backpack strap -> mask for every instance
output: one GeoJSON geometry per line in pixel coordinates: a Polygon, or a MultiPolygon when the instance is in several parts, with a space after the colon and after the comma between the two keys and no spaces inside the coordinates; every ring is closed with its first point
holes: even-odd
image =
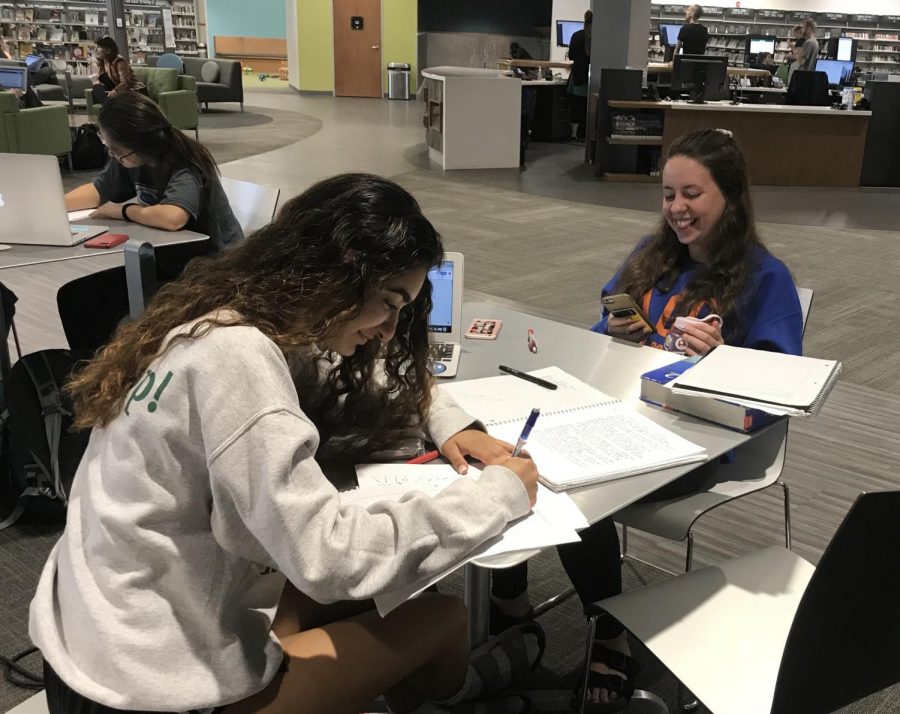
{"type": "MultiPolygon", "coordinates": [[[[44,473],[52,483],[55,493],[55,497],[60,498],[65,506],[67,498],[62,481],[59,465],[59,456],[58,452],[61,435],[63,415],[70,415],[61,402],[58,386],[54,377],[45,353],[41,352],[41,361],[31,364],[29,360],[22,362],[37,390],[43,416],[47,442],[50,452],[50,473],[44,473]],[[40,371],[40,375],[36,375],[36,371],[40,371]]],[[[35,459],[39,464],[41,459],[35,459]]]]}

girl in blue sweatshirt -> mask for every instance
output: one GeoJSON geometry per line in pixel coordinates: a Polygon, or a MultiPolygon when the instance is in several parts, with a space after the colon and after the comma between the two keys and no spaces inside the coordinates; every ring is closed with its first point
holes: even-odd
{"type": "MultiPolygon", "coordinates": [[[[686,133],[671,144],[662,172],[663,195],[661,223],[655,232],[642,240],[602,291],[602,295],[625,293],[631,296],[653,327],[653,331],[628,317],[613,317],[605,309],[591,330],[662,349],[677,316],[703,317],[716,313],[725,322],[691,323],[683,329],[688,355],[704,355],[717,345],[726,344],[800,355],[802,347],[802,311],[789,269],[763,246],[756,230],[745,160],[738,144],[727,130],[706,129],[686,133]]],[[[609,517],[580,532],[582,541],[558,547],[560,558],[584,605],[621,593],[620,551],[617,530],[609,517]]],[[[638,665],[631,657],[624,628],[609,616],[598,620],[589,681],[589,711],[618,711],[633,691],[638,665]]],[[[492,631],[533,616],[527,597],[527,571],[523,566],[493,572],[492,631]]],[[[648,501],[672,498],[696,491],[718,464],[712,463],[697,469],[649,497],[648,501]]]]}

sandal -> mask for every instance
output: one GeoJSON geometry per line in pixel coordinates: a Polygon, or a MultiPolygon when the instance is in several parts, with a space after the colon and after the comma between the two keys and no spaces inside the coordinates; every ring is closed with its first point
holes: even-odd
{"type": "Polygon", "coordinates": [[[536,711],[530,699],[521,695],[508,695],[485,700],[463,702],[454,706],[451,710],[451,714],[532,714],[536,711]]]}
{"type": "Polygon", "coordinates": [[[574,694],[575,709],[580,711],[579,703],[585,698],[584,711],[593,714],[606,714],[625,710],[634,691],[634,681],[641,669],[639,662],[630,656],[604,646],[600,641],[594,641],[590,661],[603,664],[610,670],[621,673],[625,678],[611,672],[604,674],[589,669],[587,681],[587,692],[582,692],[579,688],[574,694]],[[606,690],[610,695],[615,694],[615,698],[607,702],[593,702],[587,699],[590,691],[597,688],[606,690]]]}
{"type": "Polygon", "coordinates": [[[531,672],[536,668],[543,656],[546,644],[546,638],[543,630],[537,622],[532,621],[509,629],[490,639],[472,651],[470,663],[482,678],[485,687],[478,696],[492,695],[511,688],[517,690],[524,688],[529,681],[531,672]],[[510,660],[511,671],[508,675],[500,671],[496,657],[490,652],[496,647],[500,647],[510,660]],[[524,640],[524,635],[533,635],[537,638],[538,650],[537,658],[530,662],[524,640]]]}

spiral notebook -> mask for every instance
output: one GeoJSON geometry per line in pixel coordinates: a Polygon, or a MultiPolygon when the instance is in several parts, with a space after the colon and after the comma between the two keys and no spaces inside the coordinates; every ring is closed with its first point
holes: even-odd
{"type": "Polygon", "coordinates": [[[776,415],[809,416],[817,412],[832,389],[841,371],[841,362],[723,345],[716,348],[694,366],[671,383],[673,392],[711,398],[725,399],[752,408],[757,408],[776,415]]]}
{"type": "Polygon", "coordinates": [[[632,407],[588,385],[557,367],[550,367],[529,373],[559,385],[557,390],[549,390],[513,376],[500,376],[441,385],[468,413],[482,421],[492,436],[515,444],[531,408],[541,408],[541,414],[526,446],[536,464],[543,483],[553,491],[560,491],[689,463],[704,461],[707,456],[703,448],[673,433],[640,414],[632,407]]]}

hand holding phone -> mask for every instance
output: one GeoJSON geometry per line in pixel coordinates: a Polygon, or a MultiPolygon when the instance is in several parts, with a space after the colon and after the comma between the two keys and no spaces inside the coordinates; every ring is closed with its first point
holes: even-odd
{"type": "Polygon", "coordinates": [[[125,234],[106,233],[88,240],[83,243],[86,248],[97,248],[108,249],[121,244],[128,240],[128,236],[125,234]]]}
{"type": "Polygon", "coordinates": [[[602,306],[610,313],[607,332],[611,335],[633,340],[641,339],[655,330],[632,298],[628,294],[605,295],[601,299],[602,306]]]}

